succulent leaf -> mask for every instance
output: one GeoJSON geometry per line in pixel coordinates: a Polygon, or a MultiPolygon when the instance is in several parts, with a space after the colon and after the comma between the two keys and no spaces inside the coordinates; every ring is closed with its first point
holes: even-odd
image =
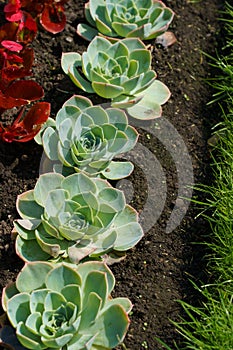
{"type": "Polygon", "coordinates": [[[132,116],[138,119],[152,119],[160,117],[162,112],[161,105],[165,103],[170,97],[170,92],[166,85],[156,79],[147,89],[137,94],[136,96],[141,97],[140,101],[135,105],[129,108],[128,109],[128,113],[132,116]]]}
{"type": "MultiPolygon", "coordinates": [[[[103,37],[96,36],[89,45],[86,52],[81,55],[74,53],[63,54],[62,59],[62,67],[65,73],[69,75],[72,80],[78,87],[87,92],[94,92],[104,98],[111,99],[113,106],[118,106],[125,108],[136,105],[139,100],[143,98],[143,93],[152,85],[157,75],[155,71],[151,69],[151,53],[140,39],[136,38],[125,38],[120,41],[112,42],[103,37]],[[77,67],[83,68],[81,75],[77,67]]],[[[161,111],[160,95],[166,93],[165,101],[170,97],[170,92],[168,88],[164,89],[164,84],[158,81],[157,88],[153,90],[153,95],[148,93],[147,100],[151,104],[159,105],[161,111]],[[160,85],[162,92],[158,89],[160,85]]],[[[151,119],[158,116],[152,113],[148,116],[144,113],[131,113],[130,115],[139,119],[151,119]]],[[[64,115],[64,109],[61,113],[64,115]]]]}
{"type": "Polygon", "coordinates": [[[80,286],[81,282],[81,281],[80,277],[76,271],[70,267],[61,265],[57,267],[56,267],[47,274],[46,281],[46,287],[54,291],[61,292],[65,286],[70,285],[76,285],[80,286]]]}
{"type": "Polygon", "coordinates": [[[44,279],[45,277],[52,268],[52,264],[45,262],[43,262],[39,265],[35,264],[37,263],[32,263],[29,265],[26,264],[19,275],[18,276],[16,281],[16,285],[17,289],[21,292],[25,292],[29,293],[33,291],[33,290],[40,289],[45,287],[44,279]]]}
{"type": "MultiPolygon", "coordinates": [[[[138,134],[134,128],[128,125],[128,120],[126,114],[121,110],[114,108],[109,108],[105,109],[100,106],[93,106],[90,100],[81,98],[79,103],[79,96],[73,96],[72,99],[68,100],[60,110],[56,117],[55,125],[44,129],[40,136],[47,157],[46,162],[51,161],[49,168],[53,169],[53,161],[56,166],[54,170],[66,175],[66,169],[70,168],[71,172],[83,172],[91,176],[100,176],[104,177],[108,168],[111,163],[113,158],[133,148],[137,142],[138,134]],[[60,161],[61,167],[56,167],[60,161]]],[[[114,172],[116,166],[111,168],[111,178],[118,179],[127,176],[132,170],[133,166],[128,163],[127,167],[131,171],[114,172]]],[[[40,197],[38,203],[41,204],[40,197]]]]}
{"type": "Polygon", "coordinates": [[[130,162],[116,162],[112,161],[108,166],[102,173],[104,177],[111,180],[115,180],[121,178],[123,178],[128,176],[132,173],[134,168],[132,163],[130,162]]]}
{"type": "MultiPolygon", "coordinates": [[[[26,264],[17,277],[16,282],[5,287],[3,291],[4,308],[11,323],[15,330],[16,335],[19,341],[25,348],[34,350],[53,349],[61,350],[65,348],[70,350],[99,349],[108,350],[114,348],[123,340],[129,325],[128,314],[133,306],[127,298],[112,298],[110,294],[114,288],[115,282],[113,274],[105,264],[100,262],[87,262],[77,266],[65,263],[56,265],[39,261],[26,264]],[[22,281],[25,281],[27,291],[26,293],[22,281]]],[[[13,337],[14,345],[17,341],[13,337]]],[[[14,346],[10,342],[8,346],[14,346]]]]}
{"type": "MultiPolygon", "coordinates": [[[[66,176],[55,173],[48,173],[40,176],[34,189],[30,193],[30,202],[33,209],[35,203],[41,209],[40,217],[19,219],[14,222],[14,230],[18,235],[16,241],[16,252],[24,261],[47,260],[52,262],[65,261],[77,263],[87,256],[101,257],[105,253],[115,250],[123,251],[133,247],[143,236],[142,228],[139,224],[137,215],[132,215],[133,208],[129,207],[126,203],[123,192],[112,187],[104,180],[87,176],[81,172],[66,176]],[[122,225],[118,221],[122,215],[122,225]]],[[[132,166],[126,162],[124,167],[121,163],[113,169],[112,173],[132,172],[132,166]]],[[[28,270],[32,275],[38,273],[42,278],[47,269],[51,268],[49,264],[44,266],[42,272],[37,271],[33,272],[33,264],[28,270]]],[[[23,194],[18,197],[18,208],[22,208],[22,203],[26,202],[23,194]]],[[[17,286],[18,290],[28,291],[28,285],[23,286],[17,286]]],[[[23,210],[19,210],[20,216],[23,210]]],[[[40,277],[37,281],[40,285],[40,277]]],[[[18,282],[22,281],[20,276],[18,282]]],[[[22,272],[22,276],[26,275],[22,272]]]]}
{"type": "Polygon", "coordinates": [[[19,235],[18,234],[16,241],[16,253],[26,261],[45,261],[49,259],[51,256],[41,249],[36,240],[28,240],[23,238],[19,235]]]}
{"type": "Polygon", "coordinates": [[[112,0],[103,0],[99,1],[93,0],[89,0],[89,1],[86,7],[85,15],[87,20],[91,25],[90,30],[87,25],[84,32],[82,25],[79,25],[77,30],[78,34],[82,35],[85,39],[89,40],[89,38],[93,39],[93,34],[98,35],[93,31],[95,30],[103,35],[115,38],[116,37],[138,37],[143,40],[154,39],[167,30],[174,17],[174,12],[161,1],[160,0],[148,1],[122,0],[118,1],[112,0]]]}
{"type": "Polygon", "coordinates": [[[7,303],[8,317],[12,325],[15,327],[20,323],[18,322],[25,322],[27,318],[27,315],[30,311],[29,302],[30,298],[28,293],[22,293],[15,295],[9,299],[7,303]]]}
{"type": "Polygon", "coordinates": [[[75,61],[73,65],[69,67],[69,71],[68,74],[71,79],[74,83],[76,85],[81,89],[85,91],[90,93],[94,92],[92,87],[90,83],[80,75],[77,69],[80,65],[75,61]]]}
{"type": "MultiPolygon", "coordinates": [[[[39,205],[44,206],[45,204],[45,199],[49,191],[60,187],[61,183],[63,179],[63,176],[59,174],[54,175],[52,178],[47,174],[44,174],[39,177],[39,178],[34,189],[34,193],[33,191],[34,196],[33,197],[39,205]]],[[[20,198],[19,201],[20,202],[21,202],[20,198]]]]}
{"type": "Polygon", "coordinates": [[[43,211],[41,207],[38,203],[34,201],[33,192],[34,191],[30,190],[26,192],[25,192],[18,196],[18,198],[16,204],[17,209],[23,219],[40,219],[41,215],[43,211]]]}
{"type": "Polygon", "coordinates": [[[98,30],[86,24],[83,24],[79,23],[77,29],[77,31],[78,35],[79,35],[85,39],[85,40],[90,41],[94,39],[94,37],[98,35],[98,30]]]}
{"type": "Polygon", "coordinates": [[[73,53],[64,53],[62,54],[61,63],[62,68],[65,73],[68,74],[70,66],[72,65],[74,61],[76,61],[80,62],[81,58],[81,55],[77,53],[71,52],[73,53]]]}
{"type": "Polygon", "coordinates": [[[16,333],[17,337],[21,344],[27,348],[28,349],[41,350],[46,348],[40,344],[40,337],[29,331],[29,329],[25,326],[23,322],[20,322],[17,326],[16,333]]]}
{"type": "Polygon", "coordinates": [[[57,140],[58,142],[58,137],[56,133],[52,127],[47,127],[44,133],[44,137],[49,140],[50,147],[47,147],[45,146],[44,150],[48,158],[52,160],[56,160],[58,158],[58,154],[56,146],[57,140]]]}
{"type": "Polygon", "coordinates": [[[63,107],[68,106],[73,106],[77,107],[81,110],[85,109],[92,106],[92,102],[87,98],[83,96],[79,96],[73,95],[71,98],[66,101],[63,105],[63,107]]]}

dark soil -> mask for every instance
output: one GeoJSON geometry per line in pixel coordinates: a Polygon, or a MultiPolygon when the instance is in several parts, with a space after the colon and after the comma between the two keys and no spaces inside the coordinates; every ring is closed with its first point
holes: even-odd
{"type": "MultiPolygon", "coordinates": [[[[185,0],[167,0],[166,2],[176,13],[171,29],[177,38],[177,43],[166,49],[155,45],[152,40],[153,68],[157,71],[159,80],[163,81],[171,90],[172,96],[168,103],[163,108],[163,117],[172,124],[180,136],[177,144],[171,140],[159,140],[159,131],[162,126],[160,119],[144,125],[152,128],[150,133],[140,122],[139,129],[140,135],[139,142],[143,147],[130,154],[136,165],[134,173],[127,181],[116,184],[120,188],[127,189],[126,194],[130,198],[129,187],[133,189],[130,204],[145,215],[140,219],[145,222],[154,224],[137,246],[129,252],[124,260],[117,264],[111,266],[116,278],[115,296],[128,296],[134,304],[129,331],[125,340],[126,348],[132,350],[153,349],[162,349],[154,337],[159,337],[174,349],[174,342],[181,344],[181,337],[170,320],[178,321],[184,315],[177,300],[184,300],[192,303],[199,302],[189,279],[199,283],[206,280],[205,263],[201,246],[192,242],[202,242],[209,229],[201,217],[196,218],[198,211],[192,203],[179,226],[170,233],[166,232],[167,223],[175,204],[185,213],[185,200],[181,199],[176,203],[179,187],[179,175],[171,155],[175,147],[181,153],[182,137],[192,161],[195,183],[206,183],[210,181],[208,173],[209,155],[207,144],[211,126],[216,122],[215,112],[205,105],[211,98],[211,89],[204,81],[211,73],[211,69],[203,52],[214,54],[217,43],[219,28],[217,11],[221,9],[221,0],[206,0],[195,4],[185,0]],[[167,189],[165,194],[161,178],[152,167],[154,153],[164,173],[167,189]],[[157,208],[164,198],[165,203],[161,214],[156,222],[157,208]],[[147,213],[143,209],[149,197],[153,198],[152,203],[147,213]],[[147,183],[148,170],[152,178],[152,186],[147,183]],[[143,153],[145,149],[149,150],[149,158],[143,153]],[[166,149],[171,141],[170,148],[166,149]]],[[[12,222],[17,216],[15,205],[17,195],[34,187],[38,176],[42,149],[34,142],[23,144],[0,144],[0,290],[16,276],[23,264],[14,252],[14,243],[11,239],[12,222]]],[[[73,93],[85,95],[82,91],[75,87],[63,73],[60,67],[60,59],[62,51],[74,51],[83,52],[88,44],[75,33],[78,22],[84,22],[83,7],[84,1],[70,0],[66,8],[67,18],[67,25],[63,33],[53,36],[41,28],[33,45],[35,52],[34,78],[45,90],[44,100],[51,103],[53,118],[62,105],[73,93]]],[[[94,103],[102,103],[102,99],[88,95],[94,103]]],[[[182,168],[182,152],[178,157],[182,168]]]]}

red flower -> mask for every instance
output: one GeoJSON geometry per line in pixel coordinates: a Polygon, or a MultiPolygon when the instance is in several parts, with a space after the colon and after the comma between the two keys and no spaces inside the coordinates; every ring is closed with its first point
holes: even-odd
{"type": "Polygon", "coordinates": [[[14,52],[20,52],[23,48],[24,47],[20,44],[16,42],[9,40],[3,40],[1,43],[2,46],[7,49],[14,52]]]}
{"type": "Polygon", "coordinates": [[[49,1],[45,3],[44,8],[41,15],[40,16],[40,22],[43,27],[48,31],[54,34],[61,32],[65,27],[66,22],[66,18],[63,5],[59,4],[59,2],[49,1]]]}
{"type": "Polygon", "coordinates": [[[7,109],[27,104],[32,101],[40,99],[44,94],[42,87],[37,83],[33,81],[29,80],[17,80],[27,76],[31,75],[31,69],[33,62],[34,55],[33,54],[33,50],[30,48],[23,48],[22,45],[11,40],[2,40],[1,43],[2,49],[0,46],[0,109],[7,109]]]}
{"type": "Polygon", "coordinates": [[[9,0],[8,4],[4,8],[5,15],[7,20],[11,21],[20,22],[21,24],[20,31],[25,27],[29,30],[37,32],[36,31],[33,24],[33,29],[30,25],[26,24],[25,17],[30,15],[34,20],[38,17],[42,26],[48,31],[54,34],[61,32],[64,28],[66,23],[66,19],[64,11],[64,4],[69,0],[20,0],[9,0]]]}
{"type": "Polygon", "coordinates": [[[6,19],[11,22],[15,22],[20,21],[23,15],[23,13],[21,10],[21,4],[20,0],[10,0],[8,4],[6,6],[5,4],[4,10],[6,19]]]}

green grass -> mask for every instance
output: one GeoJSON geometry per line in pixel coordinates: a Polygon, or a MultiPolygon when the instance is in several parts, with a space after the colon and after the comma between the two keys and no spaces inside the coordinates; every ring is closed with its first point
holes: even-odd
{"type": "Polygon", "coordinates": [[[188,3],[193,3],[193,4],[202,2],[202,0],[187,0],[188,3]]]}
{"type": "Polygon", "coordinates": [[[216,54],[216,59],[206,54],[210,60],[210,65],[220,72],[220,74],[208,80],[210,84],[216,91],[210,104],[220,100],[224,100],[230,103],[231,107],[233,102],[233,40],[233,6],[232,6],[226,2],[225,4],[226,10],[221,12],[221,16],[220,21],[222,21],[224,26],[224,31],[225,43],[224,47],[222,49],[222,55],[216,54]]]}
{"type": "MultiPolygon", "coordinates": [[[[221,122],[215,127],[215,137],[217,143],[212,152],[212,168],[214,181],[212,186],[199,186],[199,191],[204,191],[207,198],[205,203],[195,202],[203,208],[202,214],[209,222],[212,230],[208,234],[208,241],[202,243],[208,246],[208,254],[206,258],[208,262],[207,268],[210,278],[211,284],[198,288],[200,295],[200,307],[195,307],[180,300],[186,315],[179,323],[174,323],[179,331],[183,336],[184,342],[178,349],[207,350],[233,350],[233,7],[226,3],[226,10],[222,13],[226,39],[226,43],[221,52],[216,58],[209,57],[211,65],[215,68],[216,75],[207,81],[215,90],[211,103],[215,103],[219,108],[219,114],[221,118],[221,122]]],[[[169,348],[164,345],[165,349],[169,348]]]]}
{"type": "Polygon", "coordinates": [[[183,335],[185,339],[184,344],[184,349],[207,350],[233,350],[233,303],[232,284],[232,280],[222,285],[206,287],[200,292],[205,296],[206,300],[201,307],[197,308],[183,302],[181,303],[186,313],[189,318],[188,321],[184,320],[181,324],[176,324],[177,328],[183,335]]]}

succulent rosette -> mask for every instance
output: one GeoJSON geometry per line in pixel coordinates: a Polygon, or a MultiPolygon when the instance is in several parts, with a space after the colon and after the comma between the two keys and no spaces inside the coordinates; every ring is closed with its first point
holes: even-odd
{"type": "Polygon", "coordinates": [[[143,236],[142,228],[138,222],[137,212],[130,206],[125,203],[124,193],[112,187],[106,180],[88,177],[82,173],[76,173],[66,177],[56,173],[47,173],[40,176],[34,189],[23,193],[18,196],[16,206],[21,219],[14,221],[15,230],[18,234],[16,238],[16,252],[25,261],[47,260],[55,262],[64,261],[77,263],[85,257],[96,258],[110,252],[123,252],[133,247],[143,236]]]}
{"type": "Polygon", "coordinates": [[[55,122],[51,120],[36,139],[38,143],[42,143],[45,153],[49,160],[54,163],[52,170],[59,172],[65,175],[69,172],[84,172],[90,176],[99,176],[110,179],[119,179],[130,175],[133,170],[133,165],[131,162],[117,161],[111,161],[120,154],[131,150],[137,142],[138,134],[134,128],[128,125],[128,120],[126,115],[122,110],[114,108],[109,108],[105,109],[100,106],[93,106],[91,101],[87,98],[80,96],[74,96],[68,100],[57,114],[55,122]]]}
{"type": "Polygon", "coordinates": [[[161,116],[162,109],[161,106],[170,98],[170,92],[166,85],[156,79],[156,72],[151,69],[151,53],[140,39],[132,38],[128,38],[112,43],[104,37],[95,37],[89,45],[86,52],[81,55],[75,52],[63,53],[61,62],[63,70],[79,88],[89,93],[95,93],[104,98],[111,99],[113,107],[125,108],[132,117],[139,119],[152,119],[161,116]],[[82,69],[82,73],[80,73],[79,69],[82,69]]]}
{"type": "Polygon", "coordinates": [[[125,38],[130,37],[137,37],[143,40],[148,40],[153,39],[164,33],[168,28],[174,17],[174,12],[161,1],[155,0],[94,0],[90,0],[85,6],[85,17],[91,26],[84,24],[79,24],[77,30],[78,34],[91,41],[96,35],[101,34],[113,38],[117,38],[121,37],[125,38]]]}
{"type": "Polygon", "coordinates": [[[2,305],[12,325],[16,330],[16,335],[21,344],[27,349],[38,350],[48,349],[71,350],[95,350],[99,349],[106,350],[114,348],[123,340],[129,324],[128,314],[132,307],[131,302],[126,298],[112,298],[111,293],[115,284],[114,276],[108,267],[100,262],[87,262],[75,267],[70,264],[53,264],[46,262],[32,262],[26,264],[18,275],[16,281],[4,288],[2,299],[2,305]]]}

